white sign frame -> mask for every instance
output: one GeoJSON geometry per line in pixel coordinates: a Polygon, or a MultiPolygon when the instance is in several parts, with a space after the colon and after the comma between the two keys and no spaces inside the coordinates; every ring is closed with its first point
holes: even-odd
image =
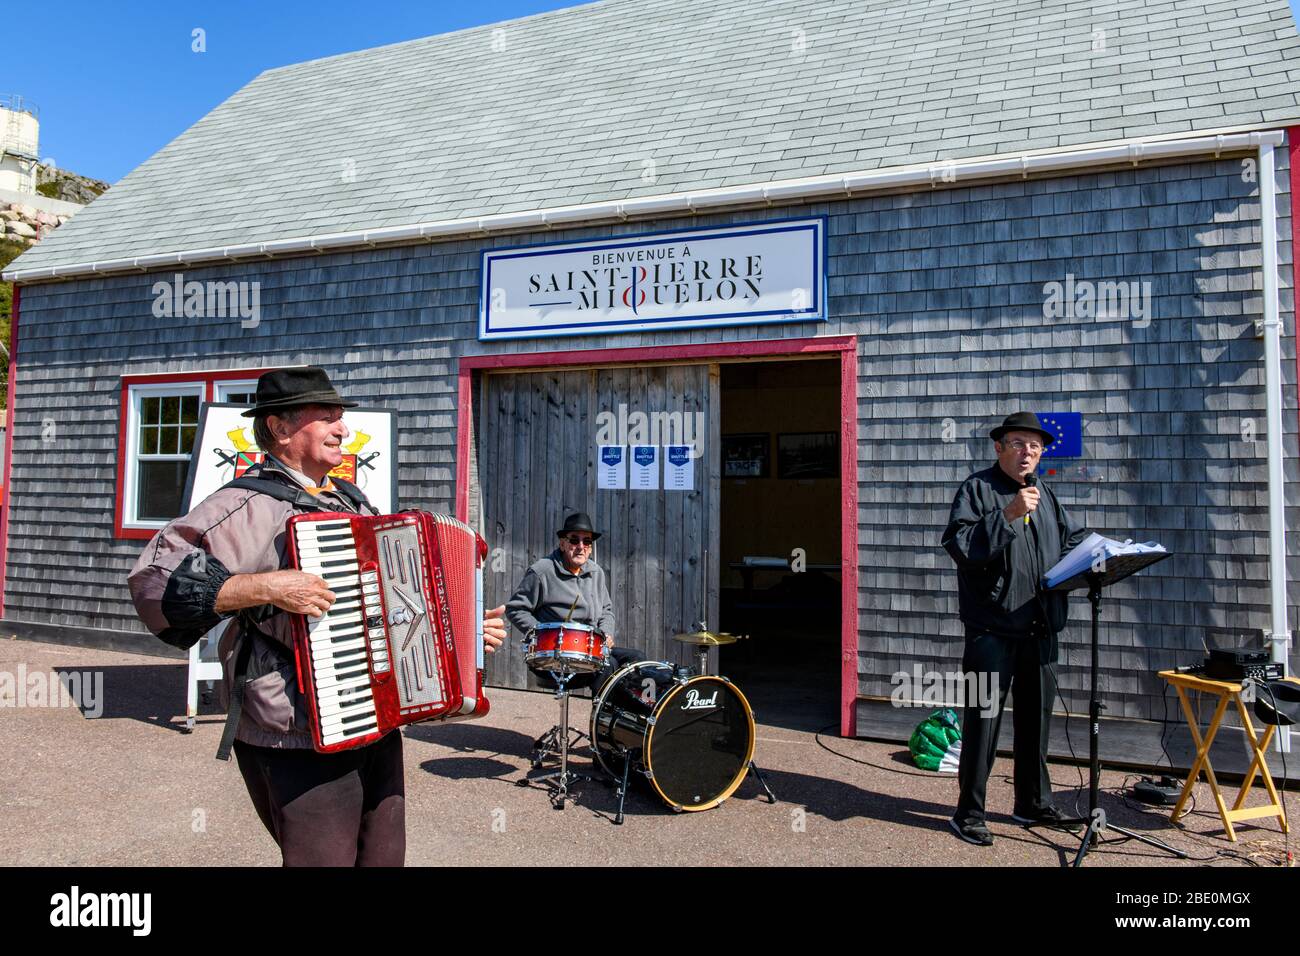
{"type": "MultiPolygon", "coordinates": [[[[485,249],[481,256],[479,340],[483,341],[779,323],[826,321],[827,216],[811,216],[696,229],[653,232],[615,238],[485,249]],[[719,312],[713,302],[688,302],[681,306],[651,306],[644,317],[628,299],[636,300],[638,272],[648,272],[645,265],[611,263],[587,267],[611,273],[609,281],[627,283],[622,297],[626,305],[575,309],[573,300],[556,299],[571,292],[526,291],[529,277],[523,270],[549,261],[571,277],[586,259],[615,254],[627,257],[654,249],[662,256],[691,247],[691,265],[698,261],[699,250],[720,252],[745,239],[769,243],[765,248],[776,252],[774,283],[791,286],[790,292],[763,290],[759,309],[730,308],[719,312]],[[806,240],[807,267],[789,254],[806,240]],[[806,290],[811,301],[796,305],[795,290],[806,290]],[[512,313],[504,303],[514,298],[526,303],[512,313]],[[529,295],[545,301],[527,302],[529,295]]],[[[690,286],[695,278],[669,280],[665,285],[690,286]]],[[[681,260],[646,264],[658,268],[687,262],[681,260]]],[[[612,285],[607,290],[612,297],[618,286],[612,285]]]]}

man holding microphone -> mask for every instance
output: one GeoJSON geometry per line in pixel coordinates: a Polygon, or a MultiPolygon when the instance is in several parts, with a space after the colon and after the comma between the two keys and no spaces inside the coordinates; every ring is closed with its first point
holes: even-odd
{"type": "Polygon", "coordinates": [[[991,431],[997,462],[965,479],[954,500],[941,544],[958,565],[959,613],[967,631],[962,670],[991,677],[974,685],[993,688],[998,701],[965,701],[959,771],[960,798],[950,827],[965,841],[983,846],[993,845],[984,815],[987,781],[995,756],[1002,711],[1008,691],[1014,683],[1017,697],[1013,711],[1015,820],[1020,823],[1051,823],[1063,817],[1053,805],[1046,758],[1056,682],[1051,666],[1057,657],[1057,635],[1067,623],[1067,595],[1044,590],[1043,575],[1089,533],[1073,521],[1049,487],[1037,482],[1037,469],[1043,450],[1055,440],[1032,412],[1018,412],[991,431]]]}

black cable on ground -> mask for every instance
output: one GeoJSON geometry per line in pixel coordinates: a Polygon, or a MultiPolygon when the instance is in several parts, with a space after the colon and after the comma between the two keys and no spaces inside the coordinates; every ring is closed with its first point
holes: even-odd
{"type": "Polygon", "coordinates": [[[941,778],[946,775],[936,773],[911,771],[881,765],[868,761],[859,759],[832,749],[821,740],[821,734],[839,726],[838,722],[826,726],[815,732],[815,739],[818,745],[828,752],[845,760],[902,775],[922,777],[929,779],[941,778]]]}
{"type": "Polygon", "coordinates": [[[1067,745],[1079,775],[1079,784],[1075,791],[1073,806],[1074,814],[1077,818],[1082,816],[1079,807],[1079,800],[1086,785],[1080,764],[1072,743],[1069,727],[1072,716],[1064,698],[1053,664],[1048,664],[1049,673],[1051,673],[1057,697],[1066,715],[1065,730],[1067,745]]]}

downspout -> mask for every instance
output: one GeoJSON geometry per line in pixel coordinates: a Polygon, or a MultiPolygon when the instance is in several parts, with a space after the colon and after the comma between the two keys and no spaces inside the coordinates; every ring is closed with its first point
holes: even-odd
{"type": "MultiPolygon", "coordinates": [[[[1286,590],[1285,504],[1281,356],[1281,313],[1279,295],[1275,168],[1273,143],[1261,138],[1258,149],[1259,165],[1258,173],[1261,208],[1263,288],[1263,312],[1262,327],[1264,340],[1266,409],[1269,540],[1270,625],[1264,634],[1272,661],[1286,663],[1291,638],[1287,620],[1286,590]]],[[[1278,747],[1284,752],[1290,752],[1290,728],[1278,727],[1278,747]]]]}

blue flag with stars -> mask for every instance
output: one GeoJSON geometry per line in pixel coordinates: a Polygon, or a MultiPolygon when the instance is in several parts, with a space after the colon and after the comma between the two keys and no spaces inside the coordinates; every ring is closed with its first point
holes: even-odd
{"type": "Polygon", "coordinates": [[[1081,413],[1067,412],[1035,412],[1043,428],[1056,436],[1056,440],[1043,451],[1041,458],[1082,458],[1082,422],[1081,413]]]}

